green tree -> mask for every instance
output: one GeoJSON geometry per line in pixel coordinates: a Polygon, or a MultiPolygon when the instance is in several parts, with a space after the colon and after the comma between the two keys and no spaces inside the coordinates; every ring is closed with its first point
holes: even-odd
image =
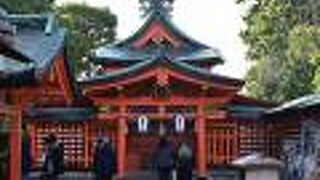
{"type": "Polygon", "coordinates": [[[305,89],[309,88],[310,89],[315,92],[320,92],[320,64],[320,27],[313,25],[301,25],[296,27],[290,31],[288,48],[287,52],[287,56],[294,61],[294,60],[304,64],[308,71],[301,70],[299,74],[305,75],[308,79],[305,89]]]}
{"type": "Polygon", "coordinates": [[[116,33],[115,29],[117,24],[117,19],[115,15],[107,8],[96,8],[81,4],[69,4],[64,6],[58,7],[56,10],[62,25],[67,28],[68,32],[68,51],[70,54],[70,58],[76,61],[77,72],[88,69],[89,67],[88,60],[88,56],[93,48],[95,48],[104,44],[112,42],[115,38],[116,33]]]}
{"type": "Polygon", "coordinates": [[[316,73],[320,71],[319,64],[319,54],[320,48],[319,44],[320,4],[319,0],[239,0],[238,3],[248,3],[252,4],[246,16],[244,17],[247,27],[241,34],[245,42],[249,45],[248,58],[254,61],[254,64],[247,76],[247,81],[246,88],[249,95],[260,99],[281,102],[289,100],[315,91],[320,85],[320,76],[316,73]]]}

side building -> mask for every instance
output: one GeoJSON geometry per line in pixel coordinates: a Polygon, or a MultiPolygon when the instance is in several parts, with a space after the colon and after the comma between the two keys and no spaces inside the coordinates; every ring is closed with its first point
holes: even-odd
{"type": "MultiPolygon", "coordinates": [[[[61,105],[66,106],[72,105],[76,98],[74,82],[71,75],[70,67],[66,58],[66,50],[65,31],[58,26],[55,18],[51,15],[18,15],[2,13],[0,16],[0,116],[4,123],[8,123],[10,137],[9,140],[10,148],[9,177],[6,179],[17,180],[21,180],[21,174],[20,170],[21,162],[21,142],[23,133],[22,129],[27,126],[32,138],[35,132],[27,120],[29,109],[40,106],[44,107],[61,105]]],[[[32,147],[42,143],[32,139],[32,147]]]]}

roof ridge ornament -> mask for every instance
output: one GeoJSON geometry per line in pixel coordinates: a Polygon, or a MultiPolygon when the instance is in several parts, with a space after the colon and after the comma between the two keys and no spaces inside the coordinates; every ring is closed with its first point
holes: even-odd
{"type": "Polygon", "coordinates": [[[141,9],[143,12],[143,17],[151,15],[161,16],[170,17],[173,10],[173,4],[175,0],[139,0],[139,1],[141,5],[141,9]]]}

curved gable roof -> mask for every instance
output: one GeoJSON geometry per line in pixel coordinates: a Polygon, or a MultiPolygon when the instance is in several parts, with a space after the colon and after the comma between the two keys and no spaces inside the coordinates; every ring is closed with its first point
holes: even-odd
{"type": "Polygon", "coordinates": [[[117,63],[125,62],[128,63],[142,61],[151,58],[154,52],[150,52],[143,48],[141,49],[134,46],[135,42],[139,41],[147,33],[154,23],[160,24],[161,27],[170,32],[171,35],[180,42],[181,40],[182,45],[176,49],[171,49],[167,50],[167,54],[168,54],[178,61],[192,61],[199,62],[202,60],[215,64],[222,63],[223,61],[222,55],[218,49],[212,48],[194,39],[187,35],[178,28],[168,17],[159,15],[151,14],[147,20],[141,28],[136,32],[132,35],[126,39],[110,45],[103,46],[95,50],[92,59],[96,63],[100,64],[117,63]]]}
{"type": "Polygon", "coordinates": [[[224,77],[216,74],[211,73],[207,71],[185,63],[167,59],[167,58],[160,59],[156,57],[155,59],[147,60],[131,66],[127,68],[122,69],[115,72],[99,75],[79,82],[83,85],[91,85],[103,83],[110,83],[115,82],[134,77],[147,71],[157,66],[164,66],[173,70],[184,74],[193,78],[197,79],[201,81],[206,81],[210,83],[214,83],[220,85],[228,86],[232,87],[241,88],[244,83],[242,80],[224,77]]]}

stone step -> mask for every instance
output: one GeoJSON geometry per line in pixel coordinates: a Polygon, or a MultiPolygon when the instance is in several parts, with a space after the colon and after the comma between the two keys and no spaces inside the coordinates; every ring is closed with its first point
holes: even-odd
{"type": "MultiPolygon", "coordinates": [[[[86,172],[67,172],[59,176],[59,180],[94,180],[94,177],[92,173],[86,172]]],[[[140,172],[136,172],[128,173],[126,180],[157,180],[157,177],[155,173],[150,171],[144,171],[140,172]]],[[[40,172],[32,172],[30,176],[30,180],[40,180],[40,172]]]]}
{"type": "MultiPolygon", "coordinates": [[[[67,172],[59,176],[59,180],[94,180],[93,175],[92,173],[86,172],[67,172]]],[[[32,172],[30,176],[30,180],[40,180],[40,172],[32,172]]]]}
{"type": "Polygon", "coordinates": [[[139,172],[135,172],[129,173],[128,174],[126,178],[126,180],[157,180],[158,178],[157,179],[157,174],[155,172],[149,171],[143,171],[139,172]]]}
{"type": "MultiPolygon", "coordinates": [[[[124,179],[129,180],[158,180],[156,172],[152,171],[138,171],[134,172],[128,172],[126,178],[124,179]]],[[[94,176],[92,173],[88,172],[65,172],[63,175],[59,176],[59,180],[94,180],[94,176]]],[[[230,171],[231,172],[225,171],[217,171],[219,172],[210,173],[210,177],[208,177],[208,180],[243,180],[237,174],[237,173],[230,171]]],[[[40,180],[40,173],[38,172],[32,172],[29,180],[40,180]]]]}

